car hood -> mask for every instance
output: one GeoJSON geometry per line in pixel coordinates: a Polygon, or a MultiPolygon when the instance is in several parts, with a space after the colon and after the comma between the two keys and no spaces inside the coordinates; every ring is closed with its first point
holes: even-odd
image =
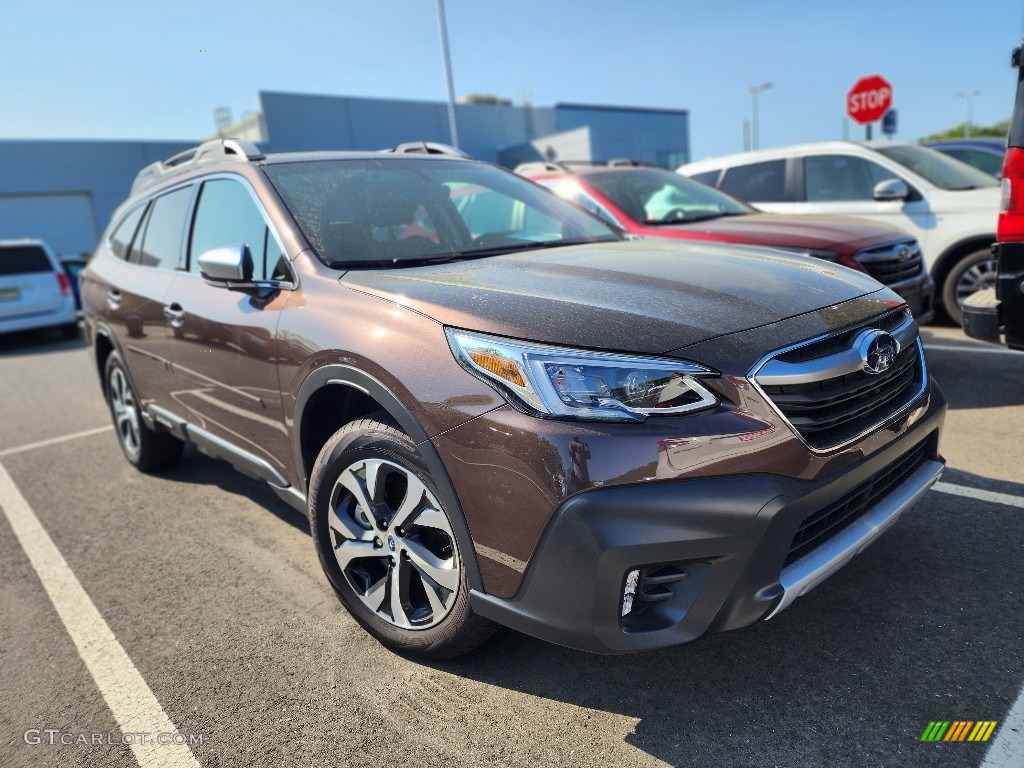
{"type": "Polygon", "coordinates": [[[339,279],[344,286],[398,303],[446,325],[551,344],[648,354],[663,353],[717,336],[757,327],[883,289],[865,274],[819,260],[758,248],[659,241],[642,241],[565,247],[447,264],[399,269],[349,271],[339,279]]]}
{"type": "Polygon", "coordinates": [[[894,227],[861,219],[839,216],[760,213],[723,217],[703,222],[663,226],[656,229],[684,234],[699,233],[714,237],[723,237],[735,242],[784,247],[807,248],[826,250],[842,245],[855,247],[873,243],[909,239],[909,235],[894,227]]]}

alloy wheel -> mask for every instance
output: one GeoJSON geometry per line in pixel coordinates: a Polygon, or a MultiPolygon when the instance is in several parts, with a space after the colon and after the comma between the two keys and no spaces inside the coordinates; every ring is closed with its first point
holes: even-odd
{"type": "Polygon", "coordinates": [[[977,291],[995,287],[997,274],[997,263],[995,259],[988,259],[974,264],[967,268],[958,278],[956,286],[956,297],[958,305],[962,304],[965,299],[977,291]]]}
{"type": "Polygon", "coordinates": [[[461,565],[453,531],[447,516],[434,496],[415,473],[392,461],[370,458],[354,462],[342,470],[331,493],[328,520],[330,543],[339,568],[360,601],[379,618],[401,629],[416,630],[435,626],[447,616],[455,602],[461,579],[461,565]]]}
{"type": "Polygon", "coordinates": [[[140,435],[138,410],[134,394],[124,372],[116,366],[111,373],[109,385],[110,401],[113,410],[115,425],[119,438],[127,451],[134,456],[138,454],[140,449],[140,435]]]}

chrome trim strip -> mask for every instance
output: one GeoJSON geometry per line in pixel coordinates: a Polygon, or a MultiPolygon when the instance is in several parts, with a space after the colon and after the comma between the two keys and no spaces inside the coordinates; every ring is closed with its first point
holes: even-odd
{"type": "Polygon", "coordinates": [[[280,488],[287,488],[291,485],[286,478],[266,461],[192,424],[187,424],[186,429],[188,438],[203,452],[215,458],[226,460],[239,470],[280,488]]]}
{"type": "Polygon", "coordinates": [[[811,445],[759,385],[755,375],[766,363],[776,356],[825,339],[836,334],[825,334],[769,354],[758,362],[747,376],[747,380],[758,394],[762,397],[771,409],[810,452],[819,455],[826,454],[847,447],[905,414],[915,406],[928,389],[929,379],[926,361],[920,336],[917,337],[916,342],[921,367],[922,383],[920,389],[909,399],[905,405],[875,425],[840,443],[820,448],[811,445]]]}
{"type": "Polygon", "coordinates": [[[882,499],[880,503],[821,546],[799,560],[783,569],[780,576],[780,583],[784,590],[782,600],[764,620],[770,619],[839,570],[883,533],[939,479],[944,468],[941,462],[928,460],[896,489],[882,499]]]}
{"type": "MultiPolygon", "coordinates": [[[[756,375],[760,384],[767,386],[775,386],[811,383],[863,370],[864,362],[859,353],[852,347],[844,351],[817,359],[799,363],[787,363],[776,359],[770,359],[764,363],[756,375]]],[[[889,333],[898,340],[900,352],[905,349],[917,338],[917,331],[913,320],[908,317],[902,324],[889,333]]],[[[783,353],[774,353],[771,358],[775,357],[783,353]]]]}

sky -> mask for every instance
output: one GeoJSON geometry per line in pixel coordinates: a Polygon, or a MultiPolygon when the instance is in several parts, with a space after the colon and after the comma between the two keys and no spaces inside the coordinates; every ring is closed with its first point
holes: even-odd
{"type": "MultiPolygon", "coordinates": [[[[954,94],[973,92],[973,123],[986,126],[1009,117],[1015,82],[1008,57],[1024,32],[1024,4],[1019,0],[981,0],[951,4],[923,0],[791,1],[580,0],[447,0],[445,7],[456,95],[484,93],[541,106],[572,102],[689,110],[692,159],[741,151],[751,108],[749,87],[770,81],[774,86],[759,96],[760,147],[843,138],[846,93],[858,78],[878,72],[891,82],[899,118],[896,139],[910,140],[960,124],[965,118],[966,100],[954,94]]],[[[52,0],[9,0],[0,11],[0,138],[168,139],[194,141],[215,133],[213,110],[226,105],[236,117],[259,106],[259,90],[440,101],[446,100],[435,0],[255,0],[243,3],[212,0],[56,2],[52,0]]],[[[863,138],[863,127],[847,123],[849,138],[863,138]]]]}

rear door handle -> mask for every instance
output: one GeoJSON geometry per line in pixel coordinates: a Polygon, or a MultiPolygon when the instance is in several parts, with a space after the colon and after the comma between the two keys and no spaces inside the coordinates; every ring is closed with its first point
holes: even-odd
{"type": "Polygon", "coordinates": [[[179,304],[175,303],[164,307],[163,313],[173,327],[179,328],[184,324],[185,312],[179,304]]]}
{"type": "Polygon", "coordinates": [[[106,295],[106,300],[108,307],[112,310],[116,310],[120,308],[122,300],[121,293],[118,289],[112,289],[106,295]]]}

